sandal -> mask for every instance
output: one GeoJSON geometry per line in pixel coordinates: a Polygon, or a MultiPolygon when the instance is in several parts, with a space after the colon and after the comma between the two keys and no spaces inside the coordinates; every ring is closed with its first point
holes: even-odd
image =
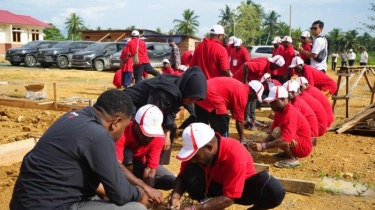
{"type": "Polygon", "coordinates": [[[294,168],[301,165],[301,164],[298,159],[288,159],[286,160],[282,160],[275,163],[274,164],[275,167],[280,168],[294,168]]]}

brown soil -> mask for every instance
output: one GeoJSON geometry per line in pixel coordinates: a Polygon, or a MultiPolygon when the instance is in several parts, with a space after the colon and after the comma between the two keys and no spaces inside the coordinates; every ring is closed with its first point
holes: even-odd
{"type": "MultiPolygon", "coordinates": [[[[267,153],[253,153],[254,162],[270,164],[271,174],[278,177],[317,181],[323,176],[338,177],[354,183],[364,183],[366,182],[375,185],[375,139],[371,137],[358,136],[347,134],[328,133],[320,138],[311,156],[301,160],[302,166],[292,169],[277,169],[272,164],[278,159],[267,153]]],[[[47,101],[53,100],[53,82],[57,83],[57,98],[62,101],[73,98],[88,99],[95,99],[106,88],[113,88],[112,82],[113,72],[104,72],[73,70],[65,70],[34,68],[12,67],[7,63],[1,63],[0,68],[0,81],[7,81],[9,85],[0,85],[0,95],[21,98],[25,96],[25,85],[36,83],[44,83],[47,88],[47,101]]],[[[0,144],[12,142],[25,139],[32,135],[41,135],[63,112],[0,106],[0,144]]],[[[314,195],[304,195],[288,193],[282,205],[275,209],[375,209],[375,197],[353,196],[333,194],[327,190],[321,190],[317,189],[314,195]]],[[[14,184],[19,172],[20,162],[10,166],[0,166],[0,209],[8,209],[8,205],[12,192],[14,184]]],[[[364,78],[354,92],[354,97],[350,103],[350,114],[352,115],[369,104],[370,94],[364,78]]],[[[335,111],[336,123],[342,123],[345,118],[345,106],[343,101],[339,101],[335,111]]],[[[255,139],[266,134],[261,131],[246,131],[246,135],[250,138],[255,139]]],[[[178,173],[180,162],[172,157],[172,163],[168,168],[175,173],[178,173]]],[[[178,139],[174,147],[173,157],[175,156],[181,146],[181,139],[178,139]]],[[[258,119],[265,120],[269,112],[257,112],[258,119]]],[[[233,121],[231,125],[230,136],[237,137],[233,121]]],[[[247,209],[247,208],[235,205],[227,209],[247,209]]],[[[333,72],[328,72],[331,77],[336,78],[333,72]]]]}

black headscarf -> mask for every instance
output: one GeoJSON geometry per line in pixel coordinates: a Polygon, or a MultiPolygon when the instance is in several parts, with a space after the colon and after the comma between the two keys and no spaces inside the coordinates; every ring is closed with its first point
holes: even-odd
{"type": "Polygon", "coordinates": [[[182,98],[198,98],[202,100],[206,98],[207,86],[207,80],[200,67],[197,66],[193,66],[188,69],[177,79],[177,83],[176,83],[179,88],[182,95],[182,98]]]}

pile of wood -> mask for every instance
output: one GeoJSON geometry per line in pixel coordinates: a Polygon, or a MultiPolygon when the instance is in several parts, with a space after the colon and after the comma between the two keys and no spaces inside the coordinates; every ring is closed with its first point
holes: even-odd
{"type": "Polygon", "coordinates": [[[335,132],[337,133],[350,132],[356,134],[368,135],[375,136],[375,103],[374,103],[367,107],[366,107],[362,110],[350,118],[346,120],[346,122],[340,126],[340,128],[335,132]]]}

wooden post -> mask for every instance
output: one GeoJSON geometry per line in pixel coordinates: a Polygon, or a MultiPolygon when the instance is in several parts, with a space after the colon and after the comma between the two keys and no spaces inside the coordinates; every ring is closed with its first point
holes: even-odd
{"type": "MultiPolygon", "coordinates": [[[[344,99],[346,100],[346,118],[350,117],[349,116],[349,98],[344,99]]],[[[348,95],[349,89],[349,76],[346,76],[346,96],[348,95]]]]}
{"type": "Polygon", "coordinates": [[[54,81],[53,85],[54,99],[54,109],[57,110],[57,95],[56,84],[54,81]]]}
{"type": "MultiPolygon", "coordinates": [[[[341,75],[339,75],[337,83],[337,87],[338,87],[335,93],[334,92],[334,96],[338,96],[339,91],[340,87],[339,89],[341,81],[341,75]]],[[[332,97],[333,101],[332,108],[333,113],[334,113],[334,109],[337,101],[334,97],[332,97]]]]}

